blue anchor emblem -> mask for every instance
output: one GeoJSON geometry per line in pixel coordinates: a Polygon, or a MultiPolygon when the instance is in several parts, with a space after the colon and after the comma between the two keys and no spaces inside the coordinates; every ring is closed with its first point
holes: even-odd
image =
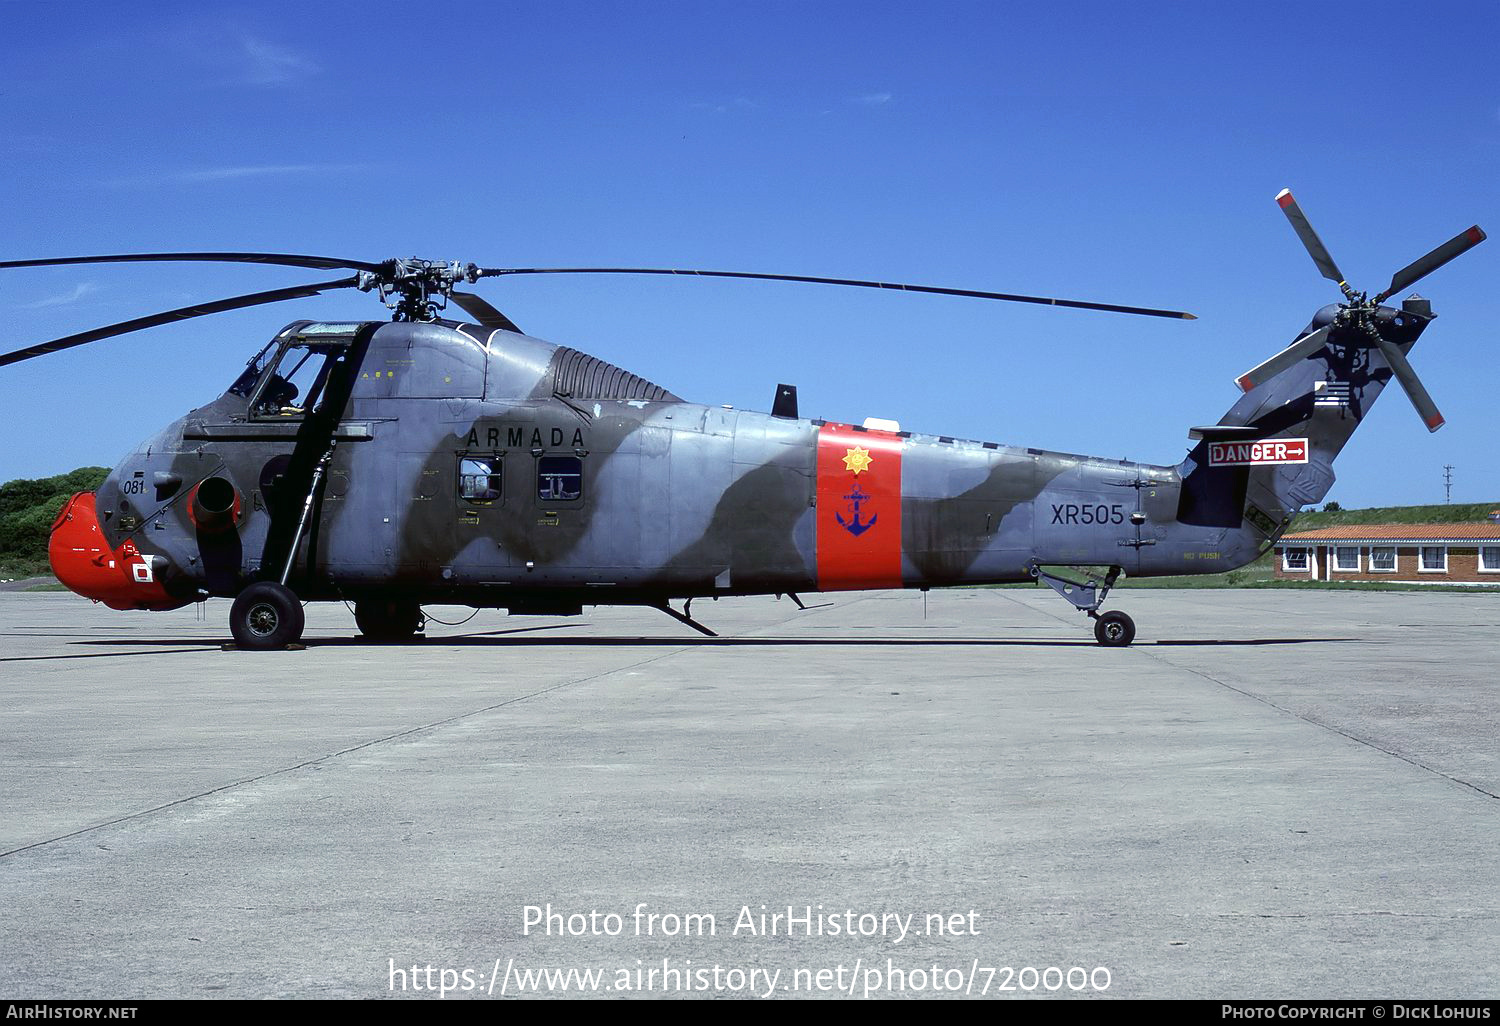
{"type": "Polygon", "coordinates": [[[857,537],[874,526],[878,519],[878,514],[871,516],[868,522],[861,523],[860,507],[862,502],[870,497],[867,493],[863,493],[856,481],[853,493],[844,496],[851,504],[849,508],[851,519],[846,521],[843,515],[835,511],[835,516],[839,524],[853,535],[857,537]]]}

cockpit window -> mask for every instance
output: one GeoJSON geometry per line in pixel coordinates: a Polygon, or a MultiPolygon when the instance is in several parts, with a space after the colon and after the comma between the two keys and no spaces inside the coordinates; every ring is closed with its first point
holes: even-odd
{"type": "Polygon", "coordinates": [[[320,408],[331,373],[348,354],[347,342],[314,342],[296,338],[282,347],[276,356],[261,373],[256,391],[251,397],[253,418],[296,419],[320,408]]]}

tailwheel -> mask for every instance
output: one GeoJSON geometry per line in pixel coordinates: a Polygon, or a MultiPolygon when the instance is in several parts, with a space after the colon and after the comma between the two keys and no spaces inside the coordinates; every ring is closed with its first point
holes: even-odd
{"type": "Polygon", "coordinates": [[[407,641],[422,630],[425,624],[425,618],[416,602],[389,600],[364,600],[355,602],[355,619],[362,635],[368,640],[391,642],[407,641]]]}
{"type": "Polygon", "coordinates": [[[1133,620],[1126,614],[1117,610],[1114,610],[1097,615],[1094,633],[1099,644],[1108,647],[1123,647],[1131,644],[1135,635],[1135,626],[1133,620]]]}
{"type": "Polygon", "coordinates": [[[299,641],[305,626],[305,612],[295,593],[283,585],[273,582],[259,582],[245,589],[233,603],[230,616],[230,628],[236,644],[244,650],[272,650],[283,649],[299,641]]]}

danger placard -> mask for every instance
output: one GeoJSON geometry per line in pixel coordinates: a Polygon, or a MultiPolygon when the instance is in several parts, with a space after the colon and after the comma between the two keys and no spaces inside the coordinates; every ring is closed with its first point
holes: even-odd
{"type": "Polygon", "coordinates": [[[1308,445],[1306,439],[1274,439],[1249,442],[1227,442],[1211,443],[1209,449],[1209,462],[1211,466],[1240,466],[1294,464],[1304,464],[1308,462],[1308,445]]]}

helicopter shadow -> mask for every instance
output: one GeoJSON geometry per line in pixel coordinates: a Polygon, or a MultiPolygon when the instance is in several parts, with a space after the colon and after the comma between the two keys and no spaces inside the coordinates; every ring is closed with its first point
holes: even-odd
{"type": "MultiPolygon", "coordinates": [[[[1099,648],[1094,639],[1018,638],[815,638],[759,637],[676,638],[636,636],[548,637],[493,637],[498,631],[481,635],[433,638],[412,642],[374,642],[359,638],[303,639],[308,648],[370,647],[379,648],[409,648],[414,646],[435,646],[468,648],[509,647],[563,647],[586,648],[635,647],[660,648],[839,648],[862,647],[911,648],[1031,647],[1099,648]]],[[[1274,638],[1252,639],[1164,640],[1137,643],[1136,647],[1159,645],[1183,647],[1206,646],[1224,647],[1317,644],[1358,641],[1354,638],[1331,637],[1327,638],[1274,638]]]]}
{"type": "MultiPolygon", "coordinates": [[[[360,637],[305,638],[295,649],[329,649],[416,650],[435,647],[481,649],[523,647],[550,648],[802,648],[825,649],[859,647],[892,648],[1096,648],[1098,643],[1089,638],[945,638],[877,637],[843,638],[746,637],[686,638],[614,635],[581,637],[575,635],[517,637],[542,631],[564,631],[576,625],[548,625],[488,631],[476,634],[416,638],[403,641],[376,641],[360,637]]],[[[135,639],[91,639],[72,642],[69,647],[117,649],[106,652],[83,651],[32,656],[0,657],[0,664],[77,659],[91,659],[241,650],[222,639],[141,638],[135,639]]],[[[1272,638],[1161,639],[1136,643],[1133,647],[1265,647],[1359,642],[1357,637],[1272,638]]]]}

